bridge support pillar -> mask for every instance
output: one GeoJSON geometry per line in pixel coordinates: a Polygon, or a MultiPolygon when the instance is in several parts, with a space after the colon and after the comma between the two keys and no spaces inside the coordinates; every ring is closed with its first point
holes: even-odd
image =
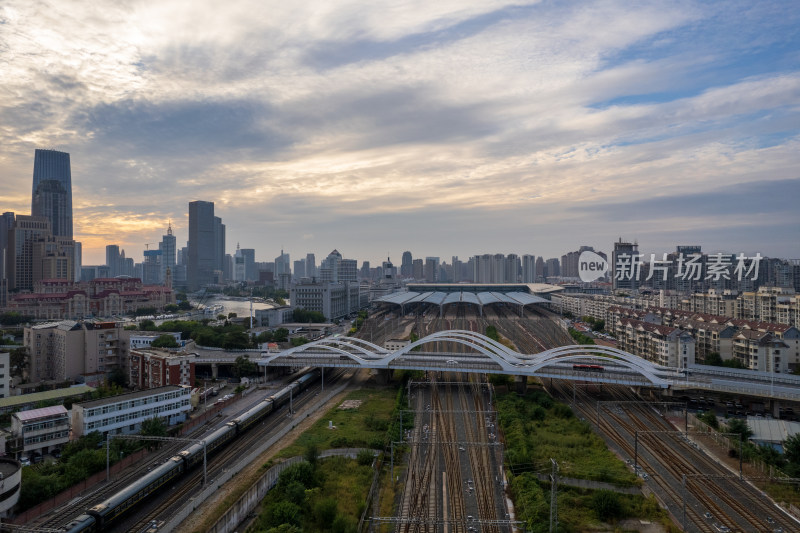
{"type": "Polygon", "coordinates": [[[377,380],[379,384],[383,384],[385,385],[390,383],[392,375],[392,369],[379,369],[377,372],[377,380]]]}
{"type": "Polygon", "coordinates": [[[515,379],[516,390],[517,394],[522,395],[526,393],[527,380],[527,376],[516,376],[515,379]]]}
{"type": "Polygon", "coordinates": [[[211,367],[212,371],[212,377],[213,379],[217,379],[218,377],[218,369],[219,371],[218,364],[216,363],[212,363],[211,367]]]}

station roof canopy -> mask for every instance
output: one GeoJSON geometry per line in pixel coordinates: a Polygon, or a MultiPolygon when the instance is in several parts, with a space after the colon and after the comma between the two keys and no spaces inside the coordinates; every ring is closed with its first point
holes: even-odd
{"type": "Polygon", "coordinates": [[[425,291],[421,292],[411,291],[390,294],[377,299],[378,303],[398,305],[403,309],[407,305],[417,303],[425,303],[441,307],[456,303],[465,303],[475,305],[481,308],[486,305],[500,303],[522,307],[533,304],[549,303],[548,299],[520,290],[528,284],[512,284],[498,285],[494,284],[478,285],[467,285],[466,288],[471,289],[478,287],[495,290],[476,291],[472,290],[456,291],[448,289],[461,286],[460,284],[419,284],[414,287],[444,289],[448,290],[425,291]]]}

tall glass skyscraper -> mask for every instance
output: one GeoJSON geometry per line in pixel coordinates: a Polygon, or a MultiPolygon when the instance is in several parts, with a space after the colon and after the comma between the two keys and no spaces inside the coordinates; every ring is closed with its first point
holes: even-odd
{"type": "Polygon", "coordinates": [[[50,219],[53,236],[73,238],[73,222],[70,159],[69,153],[43,149],[35,149],[31,215],[36,216],[42,216],[50,219]]]}

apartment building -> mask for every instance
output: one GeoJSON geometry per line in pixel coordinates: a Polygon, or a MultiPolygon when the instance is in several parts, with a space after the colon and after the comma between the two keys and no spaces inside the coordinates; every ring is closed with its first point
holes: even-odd
{"type": "Polygon", "coordinates": [[[59,405],[31,410],[17,412],[11,415],[11,430],[13,437],[13,443],[9,443],[8,451],[18,458],[23,454],[30,456],[34,453],[45,453],[61,447],[69,441],[70,426],[69,413],[63,405],[59,405]]]}
{"type": "Polygon", "coordinates": [[[787,357],[788,345],[770,333],[756,330],[744,329],[737,333],[733,340],[733,356],[749,369],[765,372],[786,373],[789,371],[787,357]]]}
{"type": "Polygon", "coordinates": [[[153,350],[142,350],[132,349],[129,358],[129,383],[131,387],[142,389],[151,389],[171,385],[194,386],[196,353],[181,353],[175,354],[167,351],[153,350]]]}
{"type": "Polygon", "coordinates": [[[690,334],[696,340],[695,351],[695,356],[698,362],[702,364],[710,353],[718,353],[723,360],[730,360],[734,357],[733,348],[733,339],[737,332],[737,328],[727,323],[708,322],[685,317],[680,317],[673,321],[672,325],[690,334]]]}
{"type": "Polygon", "coordinates": [[[619,348],[634,354],[658,365],[675,368],[684,368],[695,363],[695,341],[691,335],[676,328],[621,317],[617,325],[617,339],[619,348]]]}
{"type": "Polygon", "coordinates": [[[24,329],[24,344],[30,355],[25,378],[34,383],[45,380],[63,381],[74,380],[85,374],[108,373],[117,368],[123,368],[127,357],[127,344],[123,336],[123,324],[112,322],[89,322],[61,321],[33,325],[24,329]]]}

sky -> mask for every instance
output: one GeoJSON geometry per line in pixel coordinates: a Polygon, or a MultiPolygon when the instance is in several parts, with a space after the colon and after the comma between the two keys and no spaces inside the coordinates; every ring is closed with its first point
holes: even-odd
{"type": "Polygon", "coordinates": [[[119,244],[139,262],[146,243],[159,242],[170,220],[181,247],[188,237],[188,201],[211,200],[227,228],[227,249],[256,248],[256,261],[270,261],[284,248],[295,260],[314,252],[319,260],[336,247],[345,257],[377,263],[389,255],[397,265],[405,249],[417,257],[509,253],[559,256],[584,244],[609,252],[617,238],[639,242],[642,252],[670,252],[679,244],[701,244],[704,250],[800,258],[800,12],[795,1],[682,1],[513,2],[485,0],[296,2],[177,0],[137,1],[4,0],[0,7],[0,210],[29,214],[35,148],[54,148],[71,153],[75,238],[83,243],[83,264],[103,264],[105,244],[119,244]]]}

